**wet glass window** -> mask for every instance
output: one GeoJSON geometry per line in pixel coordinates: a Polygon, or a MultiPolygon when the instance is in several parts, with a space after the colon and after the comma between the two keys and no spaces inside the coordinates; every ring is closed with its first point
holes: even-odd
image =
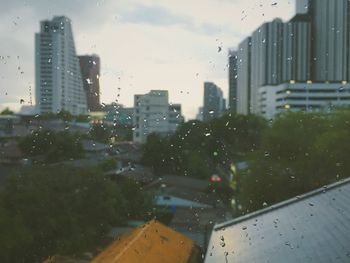
{"type": "Polygon", "coordinates": [[[192,262],[350,262],[350,143],[350,2],[346,0],[186,0],[147,0],[131,1],[93,0],[29,1],[12,0],[0,4],[0,262],[8,263],[121,262],[192,262]]]}

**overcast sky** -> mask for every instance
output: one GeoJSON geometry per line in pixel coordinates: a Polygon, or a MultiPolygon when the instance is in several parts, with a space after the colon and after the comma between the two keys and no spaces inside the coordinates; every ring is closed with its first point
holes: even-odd
{"type": "Polygon", "coordinates": [[[125,0],[12,0],[0,2],[0,70],[0,109],[8,106],[17,111],[20,107],[20,99],[24,99],[26,104],[30,104],[30,91],[34,92],[35,81],[34,76],[34,33],[39,31],[39,20],[50,19],[56,15],[66,15],[72,20],[73,32],[78,54],[98,54],[101,59],[101,93],[102,102],[109,103],[117,99],[126,106],[133,106],[133,94],[143,94],[152,89],[169,89],[170,102],[183,104],[183,112],[187,118],[194,118],[203,101],[203,81],[212,81],[222,88],[226,97],[228,93],[227,52],[229,48],[235,48],[237,44],[263,23],[277,17],[287,20],[294,15],[294,0],[125,0]],[[218,52],[219,45],[223,51],[218,52]]]}

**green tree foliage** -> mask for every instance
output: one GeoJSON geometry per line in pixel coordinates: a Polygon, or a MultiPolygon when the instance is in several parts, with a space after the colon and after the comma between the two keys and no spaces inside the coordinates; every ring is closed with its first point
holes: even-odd
{"type": "Polygon", "coordinates": [[[80,115],[79,115],[74,119],[78,122],[84,122],[86,123],[90,121],[90,119],[89,115],[82,114],[80,115]]]}
{"type": "Polygon", "coordinates": [[[57,117],[62,120],[65,121],[69,122],[70,121],[73,119],[73,115],[69,112],[64,110],[61,110],[61,111],[57,113],[57,117]]]}
{"type": "Polygon", "coordinates": [[[56,162],[64,160],[68,160],[74,158],[80,158],[83,154],[83,150],[79,135],[70,133],[67,131],[60,132],[56,132],[49,130],[39,130],[34,132],[30,135],[24,137],[20,140],[19,145],[24,153],[30,156],[36,156],[40,155],[44,156],[45,161],[50,162],[56,162]]]}
{"type": "Polygon", "coordinates": [[[350,157],[350,145],[347,139],[350,134],[350,111],[341,111],[328,114],[294,113],[283,114],[276,119],[270,128],[265,130],[262,139],[260,150],[251,155],[250,169],[245,176],[241,177],[242,189],[241,187],[240,201],[248,211],[259,209],[266,203],[270,205],[323,186],[342,178],[348,177],[350,173],[350,165],[347,161],[350,157]]]}
{"type": "Polygon", "coordinates": [[[6,108],[2,111],[1,110],[0,115],[13,115],[14,113],[15,112],[11,111],[8,107],[6,108]]]}
{"type": "Polygon", "coordinates": [[[167,167],[166,166],[167,164],[166,159],[168,156],[168,142],[167,138],[163,138],[159,135],[154,133],[149,135],[147,141],[149,142],[143,146],[143,150],[144,154],[142,160],[142,162],[146,165],[150,167],[152,167],[154,172],[159,175],[160,174],[167,171],[167,167]]]}
{"type": "Polygon", "coordinates": [[[262,118],[251,115],[247,116],[231,114],[231,113],[206,123],[198,121],[190,121],[180,126],[177,132],[169,138],[164,138],[153,134],[149,136],[147,142],[144,146],[144,164],[153,167],[158,174],[167,172],[199,178],[207,179],[216,170],[216,166],[221,165],[228,166],[232,161],[245,155],[249,152],[254,151],[259,147],[262,130],[267,127],[266,121],[262,118]]]}
{"type": "Polygon", "coordinates": [[[107,143],[109,142],[112,135],[112,133],[110,129],[106,126],[102,124],[94,124],[90,130],[89,135],[91,139],[102,143],[107,143]]]}
{"type": "Polygon", "coordinates": [[[103,176],[99,170],[84,170],[71,167],[62,168],[42,167],[38,169],[27,169],[10,178],[0,195],[0,262],[39,262],[50,255],[59,254],[68,255],[82,252],[93,248],[104,237],[111,227],[125,223],[128,218],[140,219],[147,211],[151,211],[151,198],[142,194],[140,188],[132,182],[126,181],[118,184],[103,176]]]}
{"type": "Polygon", "coordinates": [[[108,158],[104,159],[97,164],[99,165],[97,165],[100,170],[105,171],[105,172],[110,171],[117,168],[117,160],[114,158],[108,158]]]}

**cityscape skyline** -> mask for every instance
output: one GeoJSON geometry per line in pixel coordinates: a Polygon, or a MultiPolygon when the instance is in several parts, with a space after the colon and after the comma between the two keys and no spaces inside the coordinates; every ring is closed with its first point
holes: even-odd
{"type": "Polygon", "coordinates": [[[3,21],[4,27],[0,28],[2,39],[0,46],[2,51],[1,72],[0,108],[9,107],[17,111],[22,106],[19,102],[22,98],[27,106],[30,101],[30,90],[34,90],[34,45],[33,34],[38,31],[38,21],[63,13],[72,20],[77,52],[78,55],[96,53],[101,57],[101,102],[109,103],[119,98],[118,102],[128,106],[132,105],[133,94],[147,92],[152,89],[168,89],[172,100],[182,102],[184,115],[189,119],[195,117],[198,107],[202,105],[203,82],[212,81],[222,88],[226,98],[228,93],[227,68],[227,57],[228,49],[236,46],[241,39],[264,21],[268,21],[277,16],[287,19],[294,14],[294,2],[282,1],[273,6],[273,1],[263,4],[259,1],[252,1],[249,5],[240,0],[235,2],[207,0],[201,3],[201,11],[195,8],[199,2],[193,1],[184,5],[167,1],[146,1],[141,4],[134,1],[118,4],[107,1],[95,3],[97,7],[85,6],[79,1],[67,2],[61,6],[52,2],[38,3],[29,3],[20,8],[14,9],[15,3],[4,4],[3,21]],[[183,43],[174,45],[174,38],[187,38],[183,43]],[[140,17],[141,11],[146,15],[140,17]],[[88,15],[94,19],[87,19],[88,15]],[[193,97],[199,98],[193,101],[193,97]]]}
{"type": "Polygon", "coordinates": [[[295,16],[287,22],[276,18],[259,26],[251,35],[240,43],[238,52],[237,105],[238,113],[245,114],[251,113],[261,115],[267,118],[271,118],[276,114],[286,111],[328,111],[340,106],[350,105],[350,91],[348,83],[350,79],[349,34],[348,27],[350,18],[348,17],[350,6],[347,0],[336,0],[332,1],[320,0],[298,0],[295,16]]]}

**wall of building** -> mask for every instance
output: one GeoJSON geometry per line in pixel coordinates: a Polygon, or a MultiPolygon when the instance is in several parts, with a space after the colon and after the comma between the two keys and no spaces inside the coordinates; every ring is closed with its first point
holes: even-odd
{"type": "Polygon", "coordinates": [[[350,106],[350,84],[328,83],[310,83],[305,82],[301,83],[285,83],[275,86],[264,86],[259,89],[259,94],[260,98],[259,102],[260,114],[269,119],[273,118],[278,113],[289,111],[304,111],[308,112],[329,111],[339,106],[348,105],[350,106]]]}
{"type": "Polygon", "coordinates": [[[211,82],[205,82],[204,85],[204,94],[203,115],[203,120],[206,121],[211,120],[209,119],[220,117],[226,109],[225,102],[222,91],[218,86],[211,82]]]}
{"type": "Polygon", "coordinates": [[[164,136],[174,132],[177,128],[180,122],[181,124],[183,120],[181,112],[181,106],[177,104],[169,105],[168,91],[164,90],[152,90],[148,93],[143,95],[135,95],[134,100],[134,112],[133,121],[134,125],[133,136],[133,141],[139,143],[145,143],[149,134],[153,133],[157,133],[164,136]]]}
{"type": "Polygon", "coordinates": [[[87,106],[89,111],[99,111],[101,107],[100,106],[100,85],[99,81],[100,71],[100,58],[96,55],[87,55],[83,56],[79,56],[79,60],[80,64],[82,78],[87,101],[87,106]]]}
{"type": "Polygon", "coordinates": [[[79,61],[76,53],[71,25],[71,21],[66,17],[54,17],[51,21],[45,20],[40,23],[41,29],[35,36],[36,86],[36,103],[39,113],[56,112],[65,110],[75,115],[79,114],[83,114],[87,112],[87,104],[80,69],[79,61]]]}
{"type": "Polygon", "coordinates": [[[250,101],[251,69],[251,39],[252,38],[248,37],[239,44],[238,51],[238,62],[237,66],[238,70],[237,87],[237,112],[241,114],[248,114],[250,111],[250,101]]]}
{"type": "Polygon", "coordinates": [[[229,108],[231,112],[237,112],[237,90],[238,66],[238,55],[237,51],[230,51],[229,54],[229,97],[228,101],[229,105],[229,108]]]}
{"type": "Polygon", "coordinates": [[[318,0],[313,2],[312,0],[310,12],[312,19],[313,40],[312,44],[313,48],[314,65],[313,78],[314,81],[342,81],[350,79],[349,52],[349,29],[349,0],[318,0]]]}

